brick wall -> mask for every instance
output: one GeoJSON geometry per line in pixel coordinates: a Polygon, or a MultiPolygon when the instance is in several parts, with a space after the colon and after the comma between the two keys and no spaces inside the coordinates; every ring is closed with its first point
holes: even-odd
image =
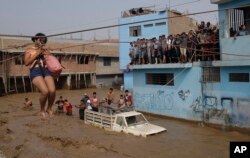
{"type": "MultiPolygon", "coordinates": [[[[183,17],[173,18],[169,18],[168,20],[169,30],[169,34],[182,34],[180,33],[184,32],[188,33],[189,30],[195,30],[197,28],[196,25],[196,21],[191,18],[187,16],[181,16],[183,17]]],[[[179,15],[180,14],[177,14],[173,12],[169,12],[169,17],[175,17],[179,15]]]]}
{"type": "MultiPolygon", "coordinates": [[[[98,71],[99,74],[105,74],[110,73],[108,74],[116,73],[120,72],[118,64],[119,60],[118,60],[118,45],[117,40],[114,40],[109,43],[111,41],[101,41],[83,42],[75,41],[77,42],[71,41],[67,42],[63,41],[51,41],[49,40],[46,47],[52,50],[56,55],[60,55],[62,65],[66,68],[63,71],[63,73],[71,73],[94,72],[98,71]],[[104,60],[96,60],[103,57],[112,57],[112,63],[111,67],[102,67],[103,62],[97,63],[104,60]],[[77,57],[87,56],[89,57],[88,64],[78,64],[77,57]]],[[[1,49],[6,48],[11,48],[3,51],[9,52],[7,59],[8,58],[13,57],[20,54],[24,52],[26,48],[15,48],[16,46],[20,46],[28,43],[31,44],[33,43],[29,40],[25,39],[1,38],[1,49]]],[[[8,66],[7,71],[11,76],[16,75],[25,76],[29,74],[29,68],[24,65],[16,65],[15,59],[11,59],[13,60],[8,61],[8,66]]],[[[0,75],[2,71],[3,72],[1,63],[0,65],[0,75]]]]}

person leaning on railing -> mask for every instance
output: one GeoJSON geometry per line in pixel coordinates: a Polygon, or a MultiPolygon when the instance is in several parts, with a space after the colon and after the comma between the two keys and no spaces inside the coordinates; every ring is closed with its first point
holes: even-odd
{"type": "Polygon", "coordinates": [[[239,29],[238,33],[236,34],[239,36],[243,36],[248,35],[248,32],[246,28],[246,24],[245,26],[244,24],[240,26],[239,29]]]}

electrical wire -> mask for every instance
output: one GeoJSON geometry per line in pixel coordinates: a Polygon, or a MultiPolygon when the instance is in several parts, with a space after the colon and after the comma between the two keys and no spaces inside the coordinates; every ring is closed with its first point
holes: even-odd
{"type": "Polygon", "coordinates": [[[193,1],[184,3],[171,6],[170,4],[169,8],[178,6],[182,6],[183,5],[195,3],[200,1],[201,0],[197,0],[193,1]]]}
{"type": "Polygon", "coordinates": [[[45,32],[50,31],[51,31],[58,30],[56,31],[64,29],[69,29],[78,27],[89,26],[95,24],[97,24],[109,21],[118,20],[119,18],[120,17],[116,17],[112,18],[106,19],[91,23],[78,25],[79,26],[74,26],[61,28],[46,30],[45,31],[45,32]]]}

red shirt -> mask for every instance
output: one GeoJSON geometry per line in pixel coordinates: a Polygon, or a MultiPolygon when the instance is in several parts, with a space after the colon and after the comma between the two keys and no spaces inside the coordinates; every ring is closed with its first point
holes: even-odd
{"type": "Polygon", "coordinates": [[[72,105],[69,103],[65,103],[65,107],[67,112],[72,112],[72,105]]]}
{"type": "Polygon", "coordinates": [[[130,107],[132,103],[132,96],[130,95],[125,95],[125,101],[127,105],[128,103],[130,107]]]}

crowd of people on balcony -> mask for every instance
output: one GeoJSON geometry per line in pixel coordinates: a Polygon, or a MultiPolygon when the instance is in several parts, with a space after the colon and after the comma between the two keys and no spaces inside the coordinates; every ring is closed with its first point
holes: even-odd
{"type": "Polygon", "coordinates": [[[129,56],[131,60],[128,66],[130,65],[147,64],[153,64],[176,63],[184,63],[196,61],[220,60],[219,49],[219,31],[217,27],[210,24],[210,21],[205,24],[204,20],[198,25],[196,30],[190,30],[187,32],[183,32],[180,34],[174,34],[176,35],[171,34],[166,37],[165,35],[161,35],[158,39],[155,37],[151,39],[137,39],[137,41],[130,42],[129,56]]]}

